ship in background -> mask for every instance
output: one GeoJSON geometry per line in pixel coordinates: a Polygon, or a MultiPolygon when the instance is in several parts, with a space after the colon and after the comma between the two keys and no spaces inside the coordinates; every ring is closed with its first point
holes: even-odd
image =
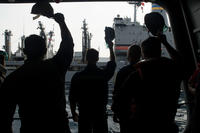
{"type": "MultiPolygon", "coordinates": [[[[19,42],[18,44],[18,48],[16,52],[14,53],[12,53],[11,48],[11,40],[12,32],[9,30],[5,30],[4,34],[5,38],[5,46],[4,44],[3,48],[5,51],[7,55],[6,60],[11,61],[23,61],[25,57],[23,53],[24,43],[25,39],[25,35],[21,36],[21,43],[19,42]]],[[[43,38],[45,39],[47,47],[47,53],[45,58],[49,58],[53,57],[54,54],[53,49],[53,42],[54,30],[51,31],[47,33],[46,34],[45,29],[41,21],[38,21],[38,23],[39,25],[37,29],[41,30],[40,31],[39,35],[43,38]]]]}
{"type": "MultiPolygon", "coordinates": [[[[86,20],[83,20],[83,24],[81,28],[82,30],[82,51],[80,51],[74,52],[74,55],[73,60],[68,70],[68,72],[66,76],[66,84],[70,84],[71,79],[72,77],[76,72],[84,69],[86,65],[86,58],[85,58],[87,50],[91,48],[91,45],[92,33],[89,32],[88,23],[87,25],[86,20]]],[[[6,63],[7,75],[8,75],[19,67],[24,64],[25,56],[23,52],[23,50],[25,42],[25,36],[24,34],[21,38],[21,42],[18,44],[18,48],[16,52],[14,53],[12,53],[11,48],[11,42],[12,32],[8,30],[5,30],[4,34],[5,38],[5,45],[3,46],[6,54],[6,63]]],[[[47,47],[47,52],[45,57],[46,59],[51,58],[56,54],[53,50],[54,42],[53,36],[54,37],[55,36],[54,31],[54,29],[50,31],[47,33],[45,30],[44,26],[41,21],[38,21],[38,25],[37,29],[41,30],[40,31],[38,35],[45,39],[47,47]]],[[[96,64],[100,67],[104,67],[106,63],[107,62],[99,62],[96,64]]]]}
{"type": "MultiPolygon", "coordinates": [[[[17,68],[24,64],[25,56],[23,52],[23,49],[25,45],[25,35],[21,36],[21,42],[18,43],[18,48],[16,52],[14,53],[12,53],[11,48],[11,40],[12,32],[9,30],[5,30],[4,34],[5,38],[5,45],[3,47],[6,57],[6,63],[7,75],[9,74],[17,68]]],[[[47,59],[52,57],[56,54],[53,52],[54,38],[53,40],[54,33],[54,29],[46,33],[44,26],[41,21],[38,21],[38,29],[40,30],[39,35],[43,38],[45,39],[47,47],[47,52],[45,58],[47,59]]]]}
{"type": "MultiPolygon", "coordinates": [[[[143,41],[151,35],[148,31],[145,25],[141,25],[137,20],[137,8],[144,5],[143,4],[142,2],[129,2],[129,4],[133,4],[134,6],[134,19],[135,20],[131,21],[131,18],[125,17],[127,18],[123,18],[119,16],[118,14],[116,18],[114,18],[113,28],[115,32],[115,37],[114,48],[116,56],[117,62],[117,71],[122,67],[128,63],[127,60],[127,56],[126,58],[128,47],[133,44],[140,45],[142,41],[143,41]]],[[[83,24],[81,28],[82,30],[82,51],[74,53],[74,57],[70,67],[69,70],[67,78],[67,82],[70,82],[71,78],[75,72],[82,70],[83,70],[86,65],[85,57],[87,49],[91,48],[91,43],[92,35],[88,30],[88,25],[85,20],[83,20],[83,24]]],[[[7,68],[10,72],[14,70],[18,67],[23,64],[24,59],[24,55],[23,52],[25,36],[23,35],[21,38],[21,44],[19,43],[18,49],[13,55],[11,52],[11,38],[12,34],[11,31],[6,30],[4,36],[5,34],[5,50],[8,56],[8,61],[6,61],[7,68]]],[[[38,24],[39,24],[38,28],[40,31],[39,35],[45,39],[46,40],[47,48],[48,48],[46,58],[50,58],[54,56],[55,54],[53,51],[53,40],[54,32],[53,30],[47,33],[46,32],[44,26],[39,20],[38,24]]],[[[159,12],[164,17],[166,26],[164,34],[166,34],[167,39],[170,44],[174,47],[174,43],[173,36],[167,17],[166,11],[161,7],[159,5],[153,4],[152,5],[152,12],[159,12]]],[[[162,51],[162,55],[164,56],[168,56],[168,54],[165,48],[163,46],[162,51]]],[[[97,63],[98,66],[103,67],[107,64],[106,63],[101,61],[97,63]]]]}
{"type": "MultiPolygon", "coordinates": [[[[127,64],[127,51],[129,46],[134,44],[138,45],[142,44],[140,43],[149,37],[149,36],[153,36],[147,29],[145,26],[146,25],[141,25],[136,19],[137,13],[137,9],[139,6],[143,6],[145,5],[141,2],[129,2],[129,4],[133,4],[134,6],[134,19],[135,20],[131,21],[131,18],[125,17],[127,18],[123,18],[119,16],[118,14],[116,18],[114,18],[114,22],[113,27],[115,31],[115,50],[117,61],[119,66],[121,66],[121,63],[124,62],[124,64],[127,64]]],[[[152,4],[152,12],[156,12],[160,13],[163,17],[165,21],[166,26],[165,29],[163,29],[169,43],[174,47],[174,41],[172,32],[167,18],[167,14],[165,10],[163,8],[156,4],[152,4]]],[[[169,57],[169,56],[165,48],[162,44],[162,56],[164,56],[169,57]]]]}

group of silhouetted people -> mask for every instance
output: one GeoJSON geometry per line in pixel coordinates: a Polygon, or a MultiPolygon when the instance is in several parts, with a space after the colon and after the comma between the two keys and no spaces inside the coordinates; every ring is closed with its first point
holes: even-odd
{"type": "MultiPolygon", "coordinates": [[[[160,133],[158,132],[167,133],[178,133],[178,128],[174,121],[178,105],[178,100],[180,92],[180,84],[182,79],[181,74],[180,66],[178,61],[164,57],[161,57],[161,42],[169,49],[176,54],[175,50],[167,43],[165,36],[162,36],[162,38],[150,37],[141,43],[141,51],[143,60],[137,62],[130,62],[132,68],[130,65],[126,66],[119,71],[116,79],[114,91],[113,96],[113,102],[112,109],[114,113],[114,120],[120,122],[120,128],[122,133],[144,133],[149,132],[160,133]]],[[[134,57],[136,61],[138,61],[138,57],[136,58],[134,57]]]]}
{"type": "MultiPolygon", "coordinates": [[[[158,133],[178,133],[178,128],[175,123],[175,119],[180,91],[180,83],[182,79],[180,65],[181,60],[178,52],[171,47],[167,41],[165,35],[160,35],[157,37],[150,37],[141,43],[141,47],[138,45],[133,45],[129,47],[127,56],[129,64],[118,71],[114,85],[112,109],[114,114],[113,117],[114,122],[120,123],[120,133],[145,133],[149,132],[158,133]],[[163,44],[169,52],[171,59],[161,56],[161,44],[163,44]]],[[[57,13],[53,17],[60,27],[62,40],[58,52],[53,58],[44,60],[45,55],[47,50],[45,40],[41,37],[37,35],[31,35],[25,39],[25,44],[24,53],[27,58],[22,66],[6,77],[0,89],[0,122],[0,131],[3,133],[12,133],[12,123],[16,108],[18,106],[18,111],[21,122],[20,133],[46,133],[50,132],[57,133],[71,133],[66,108],[65,85],[65,76],[68,68],[72,62],[74,45],[72,37],[64,21],[64,17],[61,13],[57,13]]],[[[114,75],[116,67],[115,55],[113,49],[113,38],[105,37],[110,53],[110,60],[103,69],[99,68],[97,64],[99,57],[99,52],[93,48],[88,50],[86,55],[87,65],[84,70],[76,73],[72,78],[69,93],[69,101],[73,120],[78,122],[78,133],[108,133],[107,113],[108,95],[108,82],[114,75]]]]}

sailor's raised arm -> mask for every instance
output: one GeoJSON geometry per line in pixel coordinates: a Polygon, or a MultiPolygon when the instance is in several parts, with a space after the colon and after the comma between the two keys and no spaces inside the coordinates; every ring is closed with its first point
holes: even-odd
{"type": "Polygon", "coordinates": [[[110,53],[110,61],[116,62],[115,61],[115,56],[113,48],[113,44],[114,45],[112,41],[111,40],[107,40],[105,37],[105,40],[108,45],[108,46],[110,53]]]}
{"type": "Polygon", "coordinates": [[[116,66],[116,62],[115,55],[113,48],[113,44],[112,40],[105,38],[105,40],[108,45],[109,50],[110,54],[110,60],[107,64],[106,69],[105,67],[106,76],[105,74],[105,79],[110,80],[114,74],[116,66]]]}
{"type": "Polygon", "coordinates": [[[162,44],[164,45],[167,50],[167,51],[169,54],[172,60],[178,61],[180,64],[182,61],[182,59],[179,53],[177,53],[179,52],[175,50],[168,42],[165,35],[163,34],[161,35],[159,35],[159,39],[160,39],[162,44]]]}
{"type": "Polygon", "coordinates": [[[58,62],[60,66],[63,67],[63,70],[67,70],[68,67],[72,61],[73,55],[73,48],[74,46],[73,39],[70,32],[67,27],[65,21],[64,15],[60,13],[56,13],[54,16],[54,20],[59,24],[61,32],[61,39],[62,39],[59,49],[57,53],[54,57],[55,60],[56,58],[57,64],[58,62]]]}

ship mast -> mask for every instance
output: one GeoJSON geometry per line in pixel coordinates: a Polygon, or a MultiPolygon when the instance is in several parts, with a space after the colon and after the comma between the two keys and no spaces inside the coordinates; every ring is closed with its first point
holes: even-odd
{"type": "Polygon", "coordinates": [[[52,43],[53,39],[52,38],[54,35],[54,31],[51,31],[47,34],[45,32],[45,29],[42,23],[40,22],[42,21],[38,21],[39,25],[38,29],[40,29],[40,35],[43,39],[44,38],[47,48],[47,51],[46,58],[50,58],[53,57],[53,48],[52,43]],[[49,35],[49,39],[47,41],[47,35],[48,35],[49,35]]]}
{"type": "Polygon", "coordinates": [[[51,31],[47,34],[49,35],[47,48],[48,52],[47,50],[47,58],[53,57],[54,53],[53,52],[53,47],[52,43],[54,34],[54,30],[52,31],[51,31]]]}
{"type": "Polygon", "coordinates": [[[8,60],[12,59],[11,58],[11,40],[12,32],[7,30],[6,29],[4,33],[5,39],[5,44],[4,48],[8,56],[8,60]]]}
{"type": "MultiPolygon", "coordinates": [[[[45,43],[47,40],[46,33],[45,32],[45,28],[44,28],[42,23],[40,22],[42,21],[38,21],[39,25],[38,29],[40,29],[40,36],[45,39],[45,43]]],[[[47,43],[46,42],[46,44],[47,44],[47,43]]]]}
{"type": "Polygon", "coordinates": [[[82,30],[83,28],[82,35],[82,61],[84,64],[86,60],[85,59],[87,50],[91,48],[91,42],[92,34],[88,32],[87,24],[85,18],[83,21],[83,25],[82,30]]]}
{"type": "Polygon", "coordinates": [[[134,20],[133,22],[136,23],[137,21],[137,7],[141,6],[141,2],[131,1],[127,2],[130,4],[133,4],[134,6],[134,18],[133,16],[134,20]]]}
{"type": "Polygon", "coordinates": [[[52,41],[52,37],[54,36],[54,32],[52,31],[50,31],[49,34],[48,47],[49,48],[50,48],[52,41]]]}
{"type": "Polygon", "coordinates": [[[134,4],[134,23],[136,23],[137,13],[136,4],[134,4]]]}

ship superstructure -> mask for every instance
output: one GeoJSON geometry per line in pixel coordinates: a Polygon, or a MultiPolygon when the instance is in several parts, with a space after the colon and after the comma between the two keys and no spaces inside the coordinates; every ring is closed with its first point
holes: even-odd
{"type": "Polygon", "coordinates": [[[125,60],[128,48],[130,45],[134,44],[138,45],[145,39],[149,36],[148,33],[147,28],[146,30],[145,26],[138,24],[140,23],[135,22],[131,22],[131,19],[129,18],[122,18],[118,15],[115,19],[114,17],[114,25],[113,25],[115,32],[115,51],[117,58],[117,60],[125,60]]]}
{"type": "MultiPolygon", "coordinates": [[[[153,36],[147,29],[144,25],[139,24],[136,19],[136,13],[137,15],[136,9],[137,5],[141,5],[140,2],[133,2],[135,3],[130,3],[136,5],[134,6],[135,10],[134,15],[135,13],[134,21],[131,21],[131,18],[125,17],[127,18],[123,18],[119,16],[118,14],[116,18],[114,18],[114,22],[113,27],[115,31],[115,51],[117,59],[118,62],[122,61],[126,61],[126,57],[128,48],[130,45],[140,45],[142,41],[143,41],[149,37],[149,36],[153,36]]],[[[152,4],[152,12],[158,12],[162,15],[165,20],[166,27],[163,29],[169,43],[174,47],[174,44],[173,35],[168,21],[166,12],[163,8],[158,5],[154,4],[152,4]]],[[[165,48],[165,47],[162,46],[162,56],[164,56],[169,57],[169,56],[165,48]]]]}
{"type": "Polygon", "coordinates": [[[147,30],[145,26],[140,24],[141,23],[137,22],[137,8],[142,5],[144,3],[131,1],[131,2],[128,3],[134,5],[134,12],[133,21],[130,20],[132,19],[127,17],[123,18],[119,16],[121,15],[116,15],[118,16],[114,18],[114,22],[113,27],[115,31],[115,52],[117,57],[117,61],[119,62],[128,60],[126,59],[128,47],[131,45],[140,45],[142,41],[149,37],[148,31],[147,30]]]}

